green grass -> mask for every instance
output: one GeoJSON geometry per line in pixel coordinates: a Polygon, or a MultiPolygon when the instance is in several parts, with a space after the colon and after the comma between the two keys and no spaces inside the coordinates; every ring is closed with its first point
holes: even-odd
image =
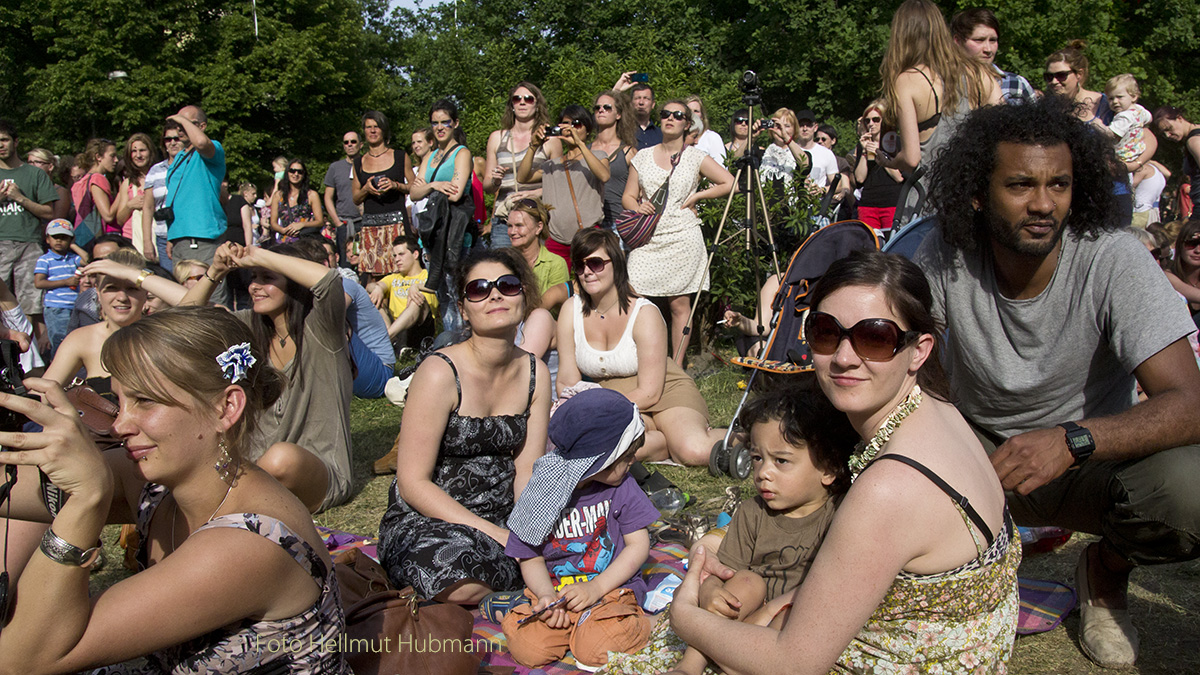
{"type": "MultiPolygon", "coordinates": [[[[1058,629],[1038,635],[1017,638],[1009,672],[1024,674],[1059,673],[1069,674],[1100,673],[1200,673],[1200,561],[1181,564],[1149,567],[1135,571],[1131,588],[1131,608],[1143,642],[1138,667],[1116,671],[1100,669],[1089,662],[1077,647],[1079,615],[1074,611],[1058,629]]],[[[399,428],[402,409],[382,400],[354,400],[351,410],[354,490],[353,499],[314,518],[321,525],[375,537],[380,519],[386,507],[391,476],[372,476],[371,464],[390,450],[399,428]]],[[[747,377],[741,370],[710,356],[699,356],[688,366],[709,405],[713,426],[728,426],[743,392],[737,385],[747,377]]],[[[750,481],[738,482],[727,476],[711,477],[706,468],[658,466],[662,473],[697,499],[688,512],[713,513],[724,499],[726,486],[740,484],[745,496],[753,489],[750,481]]],[[[1073,585],[1074,569],[1083,546],[1095,538],[1079,534],[1058,551],[1024,560],[1020,572],[1023,576],[1050,579],[1073,585]]],[[[122,551],[115,546],[118,527],[105,528],[106,553],[111,563],[92,576],[92,591],[100,590],[129,575],[120,566],[122,551]]]]}

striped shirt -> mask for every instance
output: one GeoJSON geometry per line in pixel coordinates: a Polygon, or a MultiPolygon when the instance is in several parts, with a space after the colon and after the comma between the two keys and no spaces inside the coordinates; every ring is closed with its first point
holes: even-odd
{"type": "MultiPolygon", "coordinates": [[[[49,251],[38,258],[35,265],[35,274],[45,274],[48,281],[56,281],[73,276],[82,263],[80,256],[72,252],[61,254],[49,251]]],[[[77,289],[70,287],[60,287],[45,291],[44,302],[44,307],[73,308],[77,294],[77,289]]]]}

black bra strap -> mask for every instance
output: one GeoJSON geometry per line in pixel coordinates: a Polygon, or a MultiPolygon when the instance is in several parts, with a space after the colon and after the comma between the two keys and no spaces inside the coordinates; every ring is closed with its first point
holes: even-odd
{"type": "Polygon", "coordinates": [[[536,357],[531,353],[529,354],[530,364],[530,379],[528,400],[525,414],[528,414],[531,409],[534,396],[536,389],[536,357]]]}
{"type": "Polygon", "coordinates": [[[936,89],[933,84],[931,78],[927,75],[921,70],[915,68],[916,72],[920,73],[927,81],[930,86],[933,93],[935,97],[935,114],[940,114],[940,100],[937,94],[936,89]]]}
{"type": "Polygon", "coordinates": [[[916,460],[902,455],[892,454],[886,454],[878,457],[874,461],[889,459],[908,465],[921,473],[931,481],[961,507],[973,523],[979,528],[986,538],[990,548],[994,540],[994,536],[984,521],[970,503],[966,497],[957,491],[931,470],[916,460]]]}

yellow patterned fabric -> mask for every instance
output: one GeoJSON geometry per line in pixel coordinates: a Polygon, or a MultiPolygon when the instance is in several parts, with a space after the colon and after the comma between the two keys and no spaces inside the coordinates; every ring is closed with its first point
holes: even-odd
{"type": "Polygon", "coordinates": [[[1006,673],[1014,639],[1019,606],[1017,572],[1021,557],[1021,547],[1016,528],[1006,513],[1005,524],[1009,537],[998,537],[978,560],[950,573],[921,577],[897,578],[878,607],[835,664],[832,673],[1006,673]]]}

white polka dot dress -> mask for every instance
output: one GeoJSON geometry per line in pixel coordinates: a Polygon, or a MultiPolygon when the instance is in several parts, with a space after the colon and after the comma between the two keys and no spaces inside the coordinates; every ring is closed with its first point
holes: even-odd
{"type": "Polygon", "coordinates": [[[706,154],[692,145],[685,149],[674,174],[654,163],[652,147],[641,151],[634,157],[633,164],[637,170],[643,195],[652,195],[670,175],[668,201],[652,237],[648,243],[628,254],[628,268],[631,285],[638,294],[650,297],[666,297],[690,294],[710,287],[706,268],[706,251],[699,217],[690,209],[681,209],[681,205],[696,191],[700,181],[700,165],[706,154]]]}

